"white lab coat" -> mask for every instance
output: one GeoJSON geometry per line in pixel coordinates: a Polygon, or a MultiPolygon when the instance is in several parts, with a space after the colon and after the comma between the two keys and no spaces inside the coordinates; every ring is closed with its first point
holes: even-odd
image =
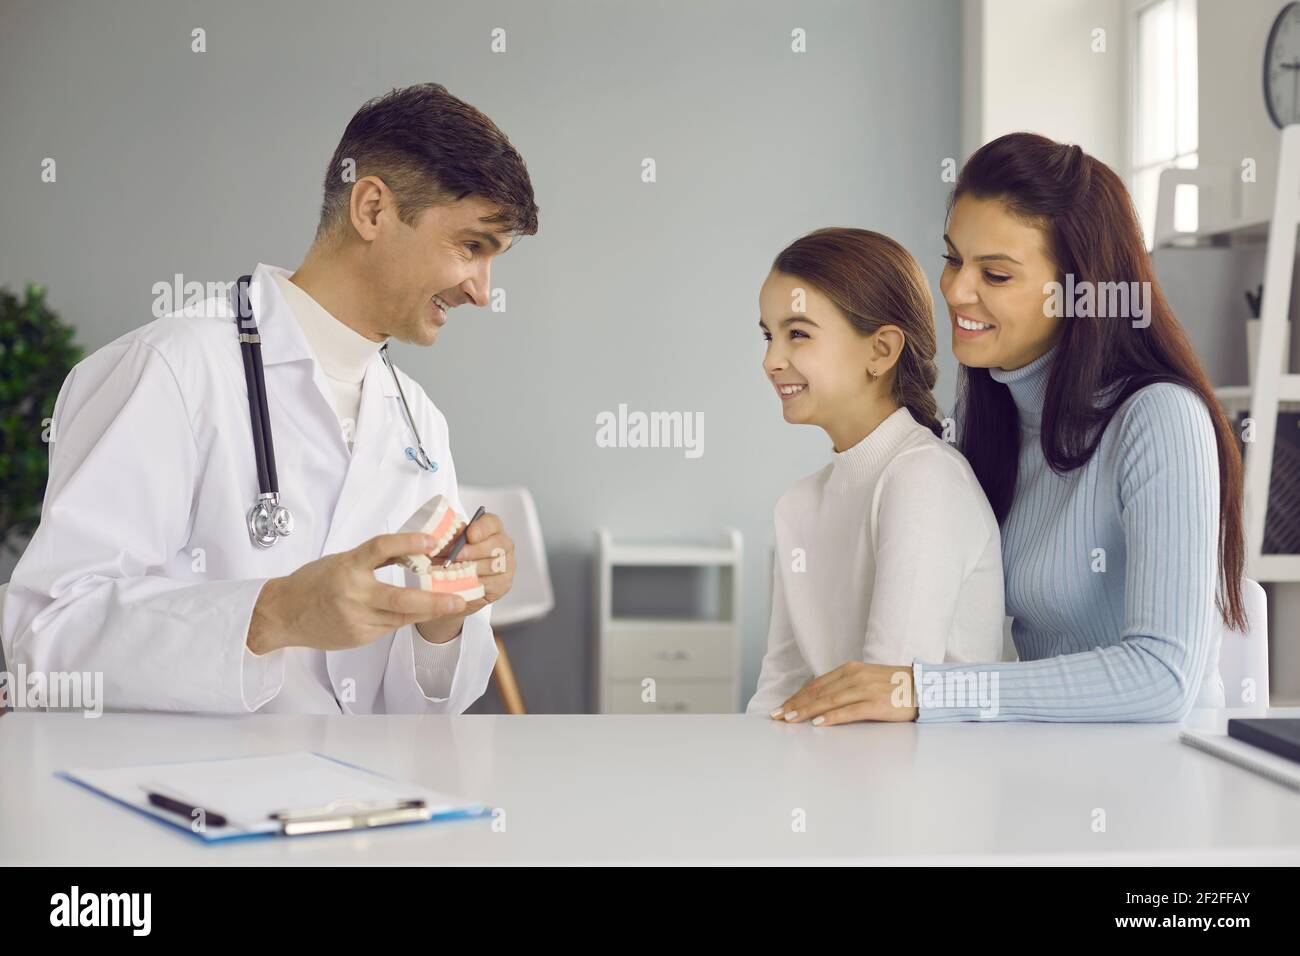
{"type": "MultiPolygon", "coordinates": [[[[12,576],[2,623],[10,672],[103,672],[104,708],[234,713],[311,711],[325,708],[348,713],[460,713],[484,692],[497,656],[488,607],[468,617],[448,660],[453,668],[446,697],[429,697],[415,674],[415,626],[406,626],[363,647],[323,655],[338,706],[322,685],[313,690],[284,673],[319,668],[319,653],[295,647],[256,657],[244,645],[253,608],[263,584],[324,555],[347,550],[380,533],[395,532],[424,501],[441,492],[462,513],[445,418],[419,385],[397,371],[435,472],[422,471],[403,452],[413,445],[392,379],[377,353],[365,372],[353,451],[349,455],[321,368],[271,274],[274,267],[259,265],[252,276],[251,299],[259,327],[281,500],[293,513],[294,531],[267,550],[250,542],[245,516],[259,493],[246,387],[233,311],[220,297],[130,332],[81,361],[68,376],[56,402],[49,477],[40,524],[12,576]]],[[[407,583],[399,566],[378,569],[376,578],[391,584],[407,583]]]]}

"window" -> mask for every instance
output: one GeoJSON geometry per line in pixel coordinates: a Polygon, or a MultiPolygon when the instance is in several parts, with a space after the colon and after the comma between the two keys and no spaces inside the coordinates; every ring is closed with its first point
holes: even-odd
{"type": "MultiPolygon", "coordinates": [[[[1130,185],[1148,247],[1152,245],[1159,176],[1163,168],[1196,168],[1198,144],[1197,32],[1195,0],[1156,0],[1136,7],[1132,145],[1130,185]]],[[[1197,227],[1197,197],[1194,185],[1180,185],[1175,194],[1174,225],[1179,231],[1194,231],[1197,227]]]]}

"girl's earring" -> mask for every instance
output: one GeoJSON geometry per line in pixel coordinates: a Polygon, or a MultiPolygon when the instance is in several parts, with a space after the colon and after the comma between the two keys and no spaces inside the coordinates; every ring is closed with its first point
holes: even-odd
{"type": "Polygon", "coordinates": [[[869,373],[873,381],[878,378],[879,374],[875,369],[869,369],[869,373]]]}

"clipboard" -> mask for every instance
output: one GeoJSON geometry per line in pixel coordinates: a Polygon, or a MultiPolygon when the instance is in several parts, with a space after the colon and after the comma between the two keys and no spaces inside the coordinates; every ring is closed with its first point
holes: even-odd
{"type": "Polygon", "coordinates": [[[486,817],[490,808],[402,781],[314,752],[299,751],[270,755],[105,769],[80,769],[61,772],[56,775],[127,808],[143,814],[210,844],[257,837],[294,836],[486,817]]]}

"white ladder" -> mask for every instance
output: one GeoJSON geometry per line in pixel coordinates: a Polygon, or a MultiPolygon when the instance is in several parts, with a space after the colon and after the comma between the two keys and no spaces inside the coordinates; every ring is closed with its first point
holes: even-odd
{"type": "Polygon", "coordinates": [[[1163,170],[1159,181],[1154,236],[1155,248],[1194,244],[1226,245],[1238,239],[1259,238],[1266,230],[1267,244],[1254,380],[1245,390],[1235,386],[1217,390],[1223,397],[1244,398],[1254,424],[1253,439],[1245,444],[1244,498],[1247,577],[1264,582],[1300,582],[1300,555],[1262,553],[1280,404],[1300,401],[1300,376],[1287,370],[1283,349],[1291,295],[1300,213],[1300,125],[1290,125],[1281,130],[1277,181],[1272,216],[1268,221],[1244,221],[1241,216],[1241,177],[1238,169],[1219,167],[1163,170]],[[1202,210],[1216,199],[1218,209],[1227,211],[1226,221],[1213,228],[1190,233],[1176,231],[1173,224],[1175,188],[1181,184],[1197,185],[1202,210]]]}

